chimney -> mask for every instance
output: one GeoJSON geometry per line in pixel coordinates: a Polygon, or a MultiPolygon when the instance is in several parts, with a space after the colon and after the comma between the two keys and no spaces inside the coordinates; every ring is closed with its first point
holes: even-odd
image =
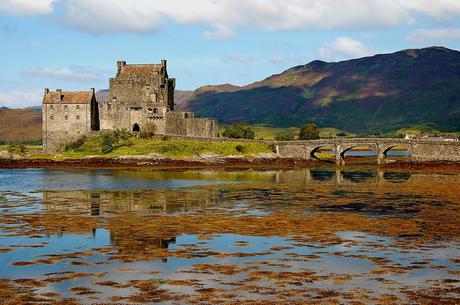
{"type": "Polygon", "coordinates": [[[49,88],[45,88],[44,91],[44,93],[45,95],[49,93],[49,88]]]}
{"type": "Polygon", "coordinates": [[[122,67],[124,67],[126,65],[126,61],[117,61],[117,64],[118,72],[121,71],[122,67]]]}
{"type": "Polygon", "coordinates": [[[161,60],[161,64],[166,70],[167,60],[163,59],[161,59],[161,60]]]}
{"type": "Polygon", "coordinates": [[[90,88],[90,90],[94,95],[95,93],[95,88],[90,88]]]}

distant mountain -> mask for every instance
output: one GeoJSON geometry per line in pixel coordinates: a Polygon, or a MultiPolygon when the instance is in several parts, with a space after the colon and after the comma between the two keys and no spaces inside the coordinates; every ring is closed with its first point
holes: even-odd
{"type": "Polygon", "coordinates": [[[0,110],[6,110],[10,108],[3,106],[2,106],[1,105],[0,110]]]}
{"type": "Polygon", "coordinates": [[[109,91],[108,89],[104,89],[100,90],[95,93],[96,97],[96,99],[98,102],[103,101],[108,101],[109,91]]]}
{"type": "Polygon", "coordinates": [[[298,126],[307,122],[314,122],[321,126],[333,127],[354,132],[371,131],[388,131],[419,123],[431,123],[437,128],[445,130],[460,130],[460,52],[441,47],[431,47],[423,49],[414,49],[334,63],[315,61],[305,65],[294,67],[283,72],[247,86],[239,87],[227,84],[223,85],[202,87],[187,96],[178,106],[178,110],[196,112],[198,116],[216,117],[223,123],[240,122],[269,124],[275,126],[298,126]]]}
{"type": "Polygon", "coordinates": [[[42,116],[41,111],[37,111],[37,109],[33,107],[26,109],[2,109],[0,113],[0,141],[11,142],[40,141],[42,134],[42,116]]]}

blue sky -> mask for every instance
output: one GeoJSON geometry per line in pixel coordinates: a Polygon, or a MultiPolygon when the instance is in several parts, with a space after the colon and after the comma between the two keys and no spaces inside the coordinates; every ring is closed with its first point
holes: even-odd
{"type": "Polygon", "coordinates": [[[129,63],[157,63],[162,58],[168,59],[168,73],[177,79],[177,89],[192,90],[204,85],[226,83],[245,85],[297,65],[305,64],[315,59],[336,61],[413,48],[440,45],[460,50],[460,1],[456,0],[211,0],[98,0],[0,0],[0,64],[0,106],[21,107],[41,104],[43,87],[79,90],[94,87],[98,90],[108,88],[108,78],[115,74],[117,60],[125,60],[129,63]]]}

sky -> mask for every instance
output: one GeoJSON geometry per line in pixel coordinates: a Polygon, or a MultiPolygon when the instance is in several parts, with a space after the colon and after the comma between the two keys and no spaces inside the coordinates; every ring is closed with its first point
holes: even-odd
{"type": "Polygon", "coordinates": [[[116,60],[124,60],[128,63],[159,63],[161,59],[168,59],[168,75],[177,79],[177,90],[193,90],[203,85],[229,83],[244,85],[260,80],[294,66],[305,64],[313,60],[338,61],[413,48],[420,48],[437,45],[460,50],[460,0],[161,0],[0,0],[0,106],[15,108],[40,105],[44,88],[70,90],[107,89],[109,78],[116,74],[116,60]]]}

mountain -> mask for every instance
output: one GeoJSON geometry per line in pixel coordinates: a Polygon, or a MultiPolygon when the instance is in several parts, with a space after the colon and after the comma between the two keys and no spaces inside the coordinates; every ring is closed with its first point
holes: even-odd
{"type": "Polygon", "coordinates": [[[28,109],[4,109],[0,110],[0,142],[30,142],[35,141],[37,142],[41,140],[42,132],[42,116],[41,111],[37,111],[37,107],[31,107],[28,109]]]}
{"type": "Polygon", "coordinates": [[[299,126],[307,122],[314,122],[323,127],[332,127],[355,132],[379,132],[388,131],[419,123],[430,123],[437,128],[444,130],[460,130],[460,52],[441,47],[405,50],[390,54],[385,54],[333,63],[314,61],[308,64],[294,67],[276,75],[243,87],[228,85],[208,86],[197,89],[178,106],[178,110],[196,112],[198,116],[218,118],[221,123],[243,122],[268,124],[279,127],[288,126],[299,126]]]}
{"type": "Polygon", "coordinates": [[[0,106],[0,110],[6,110],[10,108],[4,106],[0,106]]]}

